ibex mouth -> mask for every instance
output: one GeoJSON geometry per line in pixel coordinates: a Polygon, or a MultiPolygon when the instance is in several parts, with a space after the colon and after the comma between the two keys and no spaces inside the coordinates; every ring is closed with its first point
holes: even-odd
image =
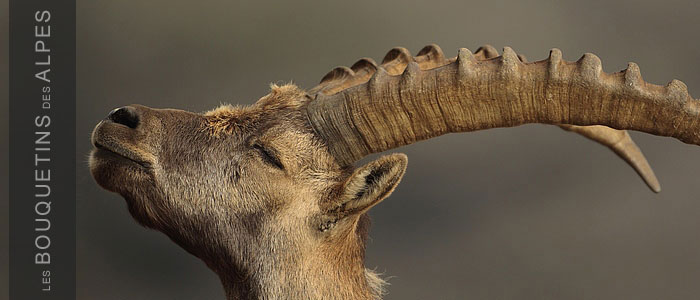
{"type": "Polygon", "coordinates": [[[98,155],[97,152],[103,152],[108,153],[108,155],[116,156],[130,161],[135,163],[146,169],[150,169],[152,167],[151,163],[140,159],[135,158],[129,151],[123,151],[127,153],[120,152],[119,150],[115,150],[112,148],[107,147],[102,144],[98,142],[92,142],[95,148],[93,156],[98,155]]]}
{"type": "Polygon", "coordinates": [[[105,124],[104,122],[100,122],[95,128],[92,135],[92,143],[95,148],[92,154],[93,159],[111,160],[115,159],[123,159],[136,164],[146,169],[152,169],[152,164],[144,156],[139,154],[138,151],[131,149],[119,142],[118,138],[119,134],[110,131],[110,124],[105,124]]]}

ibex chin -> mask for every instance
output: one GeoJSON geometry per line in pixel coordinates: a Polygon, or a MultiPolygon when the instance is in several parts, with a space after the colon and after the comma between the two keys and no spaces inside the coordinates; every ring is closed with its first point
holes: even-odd
{"type": "Polygon", "coordinates": [[[223,106],[202,114],[134,105],[115,109],[93,129],[90,169],[98,184],[125,197],[130,213],[140,224],[160,231],[201,260],[219,276],[229,299],[379,299],[382,295],[384,281],[363,265],[369,222],[366,212],[391,194],[404,174],[408,161],[404,154],[386,155],[357,168],[352,164],[365,156],[448,133],[516,126],[528,123],[552,124],[581,134],[607,146],[631,164],[653,190],[659,192],[659,185],[640,151],[624,130],[636,130],[700,145],[700,100],[691,99],[684,84],[676,79],[663,87],[643,82],[638,66],[631,62],[626,70],[610,74],[603,72],[599,58],[589,53],[576,62],[563,61],[561,52],[554,48],[546,60],[529,62],[506,47],[501,56],[489,45],[473,53],[461,48],[456,58],[446,59],[438,46],[429,44],[414,57],[405,48],[395,48],[388,53],[380,65],[365,57],[350,67],[337,67],[326,75],[317,86],[305,92],[293,85],[272,86],[271,92],[249,107],[223,106]]]}

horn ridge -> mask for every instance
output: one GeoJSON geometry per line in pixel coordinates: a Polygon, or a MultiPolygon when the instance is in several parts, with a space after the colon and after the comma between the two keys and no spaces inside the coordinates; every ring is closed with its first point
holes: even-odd
{"type": "Polygon", "coordinates": [[[492,46],[483,46],[473,53],[461,48],[456,58],[446,59],[444,65],[428,68],[420,60],[439,52],[435,46],[426,46],[415,59],[403,48],[392,48],[372,76],[345,78],[347,88],[333,90],[323,89],[325,105],[310,101],[306,107],[311,124],[329,144],[331,150],[342,164],[350,164],[365,155],[390,149],[454,131],[469,131],[500,127],[515,126],[528,123],[565,124],[578,126],[603,125],[611,128],[636,130],[663,136],[670,136],[686,143],[700,145],[700,101],[691,98],[684,84],[675,80],[664,86],[644,82],[636,64],[630,64],[626,71],[618,73],[604,73],[599,57],[586,53],[576,62],[563,61],[560,49],[552,49],[547,59],[528,63],[508,47],[500,57],[492,46]],[[344,113],[334,113],[332,118],[319,118],[321,106],[325,109],[349,110],[344,113]],[[415,128],[410,135],[403,135],[406,128],[415,128]],[[336,135],[341,131],[359,138],[336,135]],[[353,140],[363,140],[367,143],[349,143],[353,140]],[[342,128],[332,132],[323,128],[342,128]],[[444,122],[448,126],[436,126],[444,122]],[[357,85],[365,87],[348,88],[357,85]]]}

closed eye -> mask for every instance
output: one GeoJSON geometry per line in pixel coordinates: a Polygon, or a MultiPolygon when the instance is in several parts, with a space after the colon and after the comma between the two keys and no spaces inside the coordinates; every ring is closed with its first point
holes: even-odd
{"type": "Polygon", "coordinates": [[[257,150],[258,151],[265,162],[274,166],[279,169],[284,170],[284,166],[283,165],[279,159],[275,154],[273,151],[271,151],[264,147],[260,144],[256,143],[257,144],[253,144],[253,148],[257,150]]]}

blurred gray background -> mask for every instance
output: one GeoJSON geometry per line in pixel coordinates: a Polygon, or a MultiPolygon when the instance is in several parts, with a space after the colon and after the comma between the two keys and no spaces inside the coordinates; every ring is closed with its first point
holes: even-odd
{"type": "MultiPolygon", "coordinates": [[[[460,46],[475,50],[481,45],[510,46],[532,60],[545,59],[551,47],[561,48],[567,60],[577,60],[585,51],[599,54],[608,73],[623,69],[628,61],[638,62],[648,82],[663,84],[675,78],[687,83],[692,94],[700,98],[700,39],[700,1],[427,1],[347,1],[340,3],[241,1],[121,1],[78,0],[78,125],[77,129],[78,193],[78,299],[222,299],[224,295],[218,279],[205,265],[157,232],[144,229],[131,219],[120,196],[101,190],[90,177],[86,162],[91,146],[88,139],[93,126],[113,108],[133,103],[203,112],[222,103],[250,104],[267,93],[269,82],[293,82],[305,88],[313,87],[334,65],[350,65],[364,55],[380,60],[393,46],[403,46],[415,53],[424,45],[437,42],[450,58],[460,46]]],[[[393,195],[371,211],[373,221],[366,265],[385,274],[390,283],[388,299],[698,299],[700,289],[700,148],[670,139],[632,133],[662,181],[663,193],[654,195],[625,163],[600,145],[550,126],[531,125],[515,128],[449,135],[398,149],[410,156],[408,172],[393,195]]],[[[1,65],[6,65],[7,29],[1,28],[1,65]]],[[[6,73],[0,73],[0,97],[6,98],[6,73]]],[[[6,153],[3,157],[2,197],[6,196],[6,153]]],[[[7,251],[1,252],[2,279],[6,279],[7,251]]],[[[2,138],[6,141],[6,110],[2,109],[2,138]]],[[[2,8],[0,17],[6,25],[7,11],[2,8]]],[[[7,243],[7,232],[2,230],[2,243],[7,243]]],[[[6,229],[6,215],[0,223],[6,229]]]]}

